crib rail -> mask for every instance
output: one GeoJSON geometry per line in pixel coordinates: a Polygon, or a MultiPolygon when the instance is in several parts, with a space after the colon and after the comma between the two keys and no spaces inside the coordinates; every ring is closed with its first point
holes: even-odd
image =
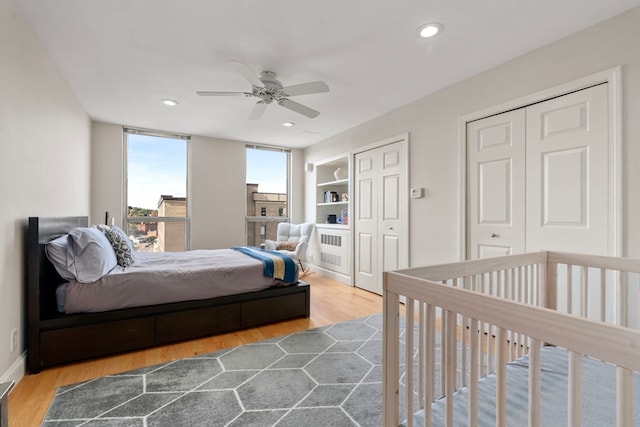
{"type": "Polygon", "coordinates": [[[423,410],[424,426],[431,426],[432,402],[445,398],[444,426],[452,426],[454,418],[454,393],[464,387],[468,392],[467,425],[478,426],[478,380],[491,374],[496,377],[495,418],[497,426],[506,426],[506,363],[527,354],[529,362],[528,391],[529,401],[527,418],[530,426],[540,425],[540,350],[546,344],[568,349],[569,363],[567,425],[581,426],[582,355],[586,355],[617,366],[617,402],[616,421],[618,426],[633,425],[632,373],[640,371],[640,336],[635,315],[640,304],[639,279],[640,261],[549,252],[536,253],[410,269],[385,274],[384,293],[384,426],[398,425],[399,420],[406,420],[406,426],[412,426],[415,412],[423,410]],[[404,315],[404,335],[400,334],[400,312],[404,315]],[[401,310],[400,300],[406,301],[401,310]]]}

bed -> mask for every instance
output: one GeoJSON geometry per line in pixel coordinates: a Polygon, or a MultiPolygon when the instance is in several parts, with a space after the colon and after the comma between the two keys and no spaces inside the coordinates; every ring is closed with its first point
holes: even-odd
{"type": "Polygon", "coordinates": [[[287,286],[272,286],[262,290],[245,290],[239,294],[233,293],[221,296],[174,302],[164,302],[135,307],[126,307],[93,312],[61,313],[58,309],[56,294],[59,285],[65,282],[44,253],[46,244],[78,227],[88,227],[88,217],[62,217],[52,218],[30,217],[26,228],[27,320],[27,370],[33,375],[45,367],[227,332],[310,315],[310,286],[303,281],[287,286]]]}
{"type": "Polygon", "coordinates": [[[640,426],[640,334],[639,325],[640,287],[640,260],[551,252],[541,252],[387,272],[384,277],[383,380],[384,425],[424,426],[640,426]]]}

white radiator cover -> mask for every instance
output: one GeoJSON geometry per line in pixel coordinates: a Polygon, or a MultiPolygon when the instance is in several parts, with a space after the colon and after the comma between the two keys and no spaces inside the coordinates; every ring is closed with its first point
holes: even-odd
{"type": "Polygon", "coordinates": [[[320,249],[319,254],[319,258],[316,262],[320,267],[350,276],[349,236],[349,229],[324,228],[317,224],[317,235],[320,249]]]}

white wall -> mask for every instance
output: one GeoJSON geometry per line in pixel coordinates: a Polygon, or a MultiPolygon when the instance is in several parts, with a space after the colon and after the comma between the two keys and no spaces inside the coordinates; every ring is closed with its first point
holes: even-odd
{"type": "Polygon", "coordinates": [[[23,375],[26,329],[24,259],[23,235],[28,216],[50,216],[87,215],[89,211],[89,191],[90,121],[82,108],[11,0],[0,0],[0,280],[0,382],[19,379],[23,375]],[[19,330],[19,347],[14,352],[10,352],[10,332],[13,328],[19,330]]]}
{"type": "Polygon", "coordinates": [[[246,187],[245,144],[235,141],[228,141],[194,136],[192,138],[191,157],[191,249],[214,249],[246,244],[245,219],[246,214],[245,201],[246,187]]]}
{"type": "MultiPolygon", "coordinates": [[[[305,150],[305,162],[312,162],[409,131],[410,187],[426,187],[428,197],[421,199],[410,199],[410,266],[456,261],[460,254],[458,214],[459,208],[459,118],[464,115],[490,107],[620,65],[623,70],[624,109],[623,122],[624,185],[623,254],[640,258],[640,194],[637,190],[640,186],[640,113],[640,7],[619,16],[594,26],[405,106],[311,147],[305,150]]],[[[307,179],[305,205],[307,219],[313,218],[315,190],[311,179],[307,179]]]]}
{"type": "Polygon", "coordinates": [[[123,126],[92,121],[91,126],[91,201],[90,224],[104,223],[105,212],[109,212],[110,217],[114,217],[117,225],[122,226],[123,211],[124,162],[123,126]]]}

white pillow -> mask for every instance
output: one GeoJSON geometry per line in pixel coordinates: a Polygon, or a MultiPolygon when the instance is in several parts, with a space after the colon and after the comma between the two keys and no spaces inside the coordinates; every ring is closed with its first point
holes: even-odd
{"type": "Polygon", "coordinates": [[[109,272],[117,265],[117,259],[114,251],[108,239],[101,231],[94,227],[80,227],[72,230],[68,236],[67,267],[74,274],[77,282],[88,283],[96,281],[109,272]]]}
{"type": "Polygon", "coordinates": [[[68,239],[68,235],[66,234],[49,242],[45,246],[45,252],[47,257],[61,277],[66,280],[75,280],[75,274],[69,270],[67,266],[68,239]]]}

